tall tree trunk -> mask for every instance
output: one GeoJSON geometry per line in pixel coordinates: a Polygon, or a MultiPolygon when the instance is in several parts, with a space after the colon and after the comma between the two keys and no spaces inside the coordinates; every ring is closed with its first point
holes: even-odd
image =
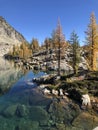
{"type": "Polygon", "coordinates": [[[61,58],[61,53],[60,48],[61,50],[60,45],[60,40],[59,40],[58,53],[58,76],[62,75],[61,74],[60,72],[61,70],[60,66],[61,58]]]}

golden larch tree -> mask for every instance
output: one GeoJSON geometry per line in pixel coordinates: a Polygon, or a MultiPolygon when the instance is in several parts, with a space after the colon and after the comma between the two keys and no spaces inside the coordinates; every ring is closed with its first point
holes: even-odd
{"type": "Polygon", "coordinates": [[[53,32],[52,39],[54,46],[54,48],[57,53],[55,54],[57,54],[58,66],[58,74],[60,77],[60,68],[61,60],[61,56],[64,55],[65,48],[66,44],[65,37],[62,31],[62,27],[60,23],[60,19],[58,19],[58,22],[56,30],[53,32]]]}
{"type": "Polygon", "coordinates": [[[98,27],[96,21],[96,20],[95,16],[94,11],[91,15],[90,19],[90,23],[89,24],[86,33],[85,31],[86,35],[86,41],[88,45],[88,49],[89,53],[88,58],[90,69],[94,71],[97,69],[97,59],[98,45],[98,27]]]}

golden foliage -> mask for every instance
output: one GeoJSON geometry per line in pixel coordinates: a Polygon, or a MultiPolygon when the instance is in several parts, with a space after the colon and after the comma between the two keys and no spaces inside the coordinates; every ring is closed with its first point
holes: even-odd
{"type": "Polygon", "coordinates": [[[27,43],[23,43],[19,46],[15,46],[14,44],[12,52],[9,53],[13,56],[19,56],[21,58],[27,58],[31,56],[32,54],[32,52],[30,48],[29,50],[29,45],[27,43]]]}
{"type": "Polygon", "coordinates": [[[86,38],[88,44],[88,48],[89,54],[88,59],[89,63],[88,61],[91,70],[95,70],[94,71],[98,69],[97,66],[98,62],[97,64],[98,60],[97,62],[97,53],[95,52],[98,52],[98,27],[96,21],[96,19],[94,13],[92,13],[90,19],[90,25],[89,23],[88,28],[86,32],[87,37],[86,38]]]}

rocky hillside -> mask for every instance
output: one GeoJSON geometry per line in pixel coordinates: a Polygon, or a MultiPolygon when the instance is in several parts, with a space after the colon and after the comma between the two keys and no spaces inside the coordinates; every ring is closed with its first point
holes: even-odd
{"type": "MultiPolygon", "coordinates": [[[[48,71],[49,69],[50,71],[53,70],[57,71],[58,67],[58,61],[57,56],[53,50],[51,50],[52,52],[49,51],[47,55],[45,54],[47,53],[46,50],[42,50],[38,52],[33,54],[33,56],[31,60],[31,62],[25,61],[28,63],[25,63],[25,65],[28,64],[26,65],[30,67],[26,67],[32,69],[33,67],[31,66],[36,66],[33,68],[37,69],[41,69],[39,68],[46,70],[46,66],[48,71]]],[[[65,73],[66,71],[66,75],[68,72],[68,74],[72,72],[73,72],[72,63],[71,65],[73,55],[72,52],[72,50],[70,46],[66,48],[64,53],[63,57],[61,57],[60,63],[60,67],[61,71],[65,73]]],[[[85,54],[83,53],[85,53],[81,47],[80,59],[79,66],[79,70],[88,70],[88,65],[87,61],[84,56],[85,54]]]]}
{"type": "Polygon", "coordinates": [[[11,26],[8,24],[4,18],[0,16],[0,56],[2,56],[7,53],[11,48],[12,50],[13,45],[19,45],[23,42],[26,42],[25,38],[11,26]]]}

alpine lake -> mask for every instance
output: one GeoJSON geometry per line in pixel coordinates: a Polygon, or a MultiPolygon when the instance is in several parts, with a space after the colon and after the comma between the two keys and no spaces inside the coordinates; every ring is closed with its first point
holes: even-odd
{"type": "Polygon", "coordinates": [[[38,77],[45,75],[45,73],[43,72],[36,72],[36,73],[32,71],[25,71],[20,68],[15,67],[13,63],[3,60],[5,59],[0,59],[0,130],[91,130],[96,126],[98,125],[98,121],[97,117],[94,118],[95,122],[94,124],[93,121],[93,117],[85,112],[81,112],[81,110],[78,105],[74,105],[73,101],[67,102],[66,100],[60,99],[54,97],[52,98],[48,98],[38,91],[38,87],[36,83],[33,83],[32,79],[38,77]]]}

